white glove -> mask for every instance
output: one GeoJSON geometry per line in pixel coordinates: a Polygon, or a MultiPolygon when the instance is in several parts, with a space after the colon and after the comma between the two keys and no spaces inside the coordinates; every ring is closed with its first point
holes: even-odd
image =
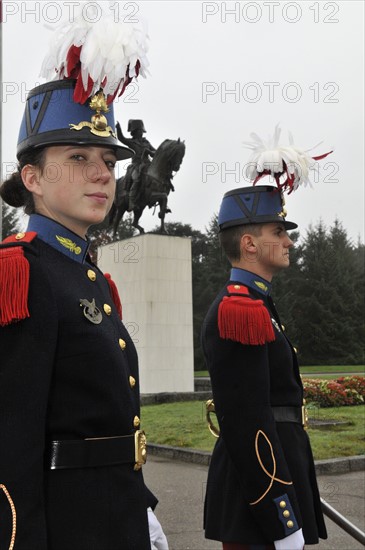
{"type": "Polygon", "coordinates": [[[303,536],[302,529],[299,530],[288,536],[283,539],[278,540],[274,542],[275,550],[303,550],[305,542],[303,536]]]}
{"type": "Polygon", "coordinates": [[[149,530],[151,545],[151,550],[169,550],[168,545],[167,539],[157,518],[150,507],[147,509],[148,515],[149,530]]]}

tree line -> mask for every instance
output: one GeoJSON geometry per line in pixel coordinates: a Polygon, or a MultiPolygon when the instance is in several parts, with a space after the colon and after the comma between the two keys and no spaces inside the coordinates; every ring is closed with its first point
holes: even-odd
{"type": "MultiPolygon", "coordinates": [[[[364,282],[365,246],[360,241],[354,244],[340,221],[336,219],[329,228],[321,221],[304,232],[292,231],[289,236],[296,243],[291,253],[291,266],[277,275],[274,280],[272,293],[278,308],[281,320],[292,343],[298,350],[298,357],[301,365],[355,365],[364,364],[364,337],[365,333],[364,282]]],[[[196,230],[191,225],[178,222],[165,224],[169,236],[190,237],[192,246],[194,370],[204,370],[205,366],[200,341],[200,333],[203,320],[212,301],[228,279],[230,266],[221,249],[218,236],[219,230],[216,214],[211,220],[205,231],[196,230]]],[[[90,235],[94,256],[96,247],[113,241],[111,230],[106,224],[94,228],[90,235]]],[[[17,231],[18,219],[13,210],[5,206],[3,220],[3,237],[17,231]]],[[[121,223],[115,240],[130,238],[133,234],[132,219],[128,218],[121,223]]],[[[158,233],[158,226],[151,232],[158,233]]]]}

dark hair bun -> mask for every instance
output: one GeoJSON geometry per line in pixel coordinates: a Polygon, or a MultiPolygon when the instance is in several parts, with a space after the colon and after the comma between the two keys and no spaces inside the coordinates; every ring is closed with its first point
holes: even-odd
{"type": "Polygon", "coordinates": [[[20,207],[26,205],[29,192],[24,185],[19,171],[12,174],[2,185],[0,188],[0,194],[3,200],[9,205],[13,207],[20,207]]]}
{"type": "Polygon", "coordinates": [[[44,148],[39,149],[31,149],[20,156],[19,161],[18,170],[11,175],[0,187],[0,195],[7,204],[13,207],[24,207],[24,212],[29,215],[35,212],[33,196],[31,192],[27,190],[22,181],[21,172],[24,166],[28,164],[40,167],[42,171],[45,163],[46,149],[44,148]]]}

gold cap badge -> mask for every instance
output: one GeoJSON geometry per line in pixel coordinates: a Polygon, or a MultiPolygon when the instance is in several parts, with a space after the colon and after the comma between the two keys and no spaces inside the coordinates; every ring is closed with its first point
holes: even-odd
{"type": "Polygon", "coordinates": [[[282,211],[277,215],[283,218],[285,218],[287,215],[287,209],[285,207],[285,198],[282,193],[281,195],[281,199],[282,211]]]}
{"type": "Polygon", "coordinates": [[[100,91],[93,96],[90,100],[90,108],[97,112],[91,117],[91,122],[83,121],[76,125],[74,124],[70,124],[70,129],[78,131],[85,127],[89,127],[92,134],[102,137],[108,137],[111,135],[116,138],[114,131],[108,124],[107,119],[103,113],[109,112],[104,92],[100,91]]]}

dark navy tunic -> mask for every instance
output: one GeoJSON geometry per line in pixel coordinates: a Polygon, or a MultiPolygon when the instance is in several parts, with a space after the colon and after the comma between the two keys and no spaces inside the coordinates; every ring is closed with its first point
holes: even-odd
{"type": "MultiPolygon", "coordinates": [[[[88,243],[62,226],[43,216],[31,216],[29,231],[36,231],[38,236],[22,247],[30,266],[28,305],[30,317],[0,328],[0,485],[6,487],[16,511],[17,519],[15,550],[150,550],[147,515],[147,506],[152,504],[153,498],[146,489],[141,471],[134,471],[133,464],[59,470],[52,471],[44,467],[44,453],[49,441],[117,436],[134,434],[140,414],[138,362],[135,347],[117,312],[111,297],[108,283],[102,272],[87,257],[88,243]],[[101,315],[101,322],[95,325],[84,313],[80,300],[94,302],[101,315]]],[[[4,491],[0,491],[0,550],[7,550],[11,539],[13,513],[4,491]]]]}
{"type": "Polygon", "coordinates": [[[303,390],[295,351],[285,334],[270,294],[270,283],[245,270],[233,269],[230,280],[217,297],[210,308],[203,324],[202,341],[206,361],[210,375],[220,435],[215,446],[209,470],[205,504],[205,533],[207,538],[221,541],[248,544],[267,544],[284,538],[302,527],[306,544],[318,543],[318,537],[326,538],[326,530],[323,519],[309,439],[301,424],[292,422],[275,422],[272,407],[301,407],[303,400],[303,390]],[[269,313],[274,330],[274,341],[259,345],[249,345],[221,337],[218,326],[218,310],[223,298],[229,295],[229,285],[246,285],[251,300],[261,300],[269,313]]]}

